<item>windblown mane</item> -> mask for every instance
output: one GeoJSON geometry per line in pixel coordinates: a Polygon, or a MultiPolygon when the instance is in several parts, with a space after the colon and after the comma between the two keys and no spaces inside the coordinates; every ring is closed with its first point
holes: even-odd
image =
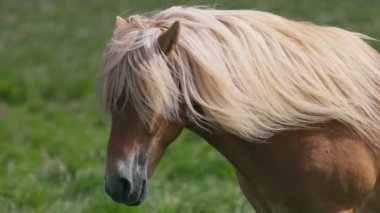
{"type": "Polygon", "coordinates": [[[252,140],[264,139],[280,131],[298,128],[306,128],[315,124],[333,120],[337,120],[351,127],[375,145],[375,138],[380,129],[380,113],[379,109],[380,97],[379,85],[380,81],[380,55],[363,41],[367,36],[337,28],[318,26],[310,23],[296,22],[265,12],[242,10],[216,10],[207,8],[187,7],[174,7],[145,16],[131,16],[126,24],[116,30],[104,54],[103,63],[98,76],[98,93],[103,110],[122,109],[130,100],[143,121],[149,121],[154,111],[169,119],[180,119],[180,113],[186,111],[193,121],[204,121],[237,135],[252,140]],[[162,54],[157,42],[158,36],[178,19],[181,27],[178,43],[174,51],[167,57],[162,54]],[[193,107],[198,105],[202,110],[202,115],[193,107]]]}

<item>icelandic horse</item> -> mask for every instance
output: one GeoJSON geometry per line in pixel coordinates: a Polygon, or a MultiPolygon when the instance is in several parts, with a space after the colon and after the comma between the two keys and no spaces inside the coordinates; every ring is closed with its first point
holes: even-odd
{"type": "Polygon", "coordinates": [[[380,212],[380,190],[378,185],[380,166],[380,107],[380,55],[364,41],[371,37],[337,28],[293,21],[265,12],[245,10],[220,10],[196,7],[172,7],[165,10],[142,16],[135,15],[126,20],[117,16],[115,30],[103,56],[102,66],[99,72],[97,91],[102,110],[110,114],[112,125],[108,144],[105,182],[105,190],[114,201],[130,205],[139,205],[146,197],[147,181],[169,145],[186,128],[203,138],[234,165],[239,183],[244,195],[259,213],[280,212],[332,213],[355,212],[380,212]]]}

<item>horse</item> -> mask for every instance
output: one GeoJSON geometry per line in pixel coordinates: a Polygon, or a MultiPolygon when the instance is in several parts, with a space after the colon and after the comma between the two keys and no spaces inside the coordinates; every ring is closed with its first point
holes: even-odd
{"type": "Polygon", "coordinates": [[[101,67],[98,72],[97,93],[102,112],[112,119],[107,152],[105,179],[105,190],[113,200],[130,206],[139,205],[146,197],[147,181],[152,174],[167,148],[185,128],[200,136],[223,155],[235,168],[237,178],[243,194],[259,213],[281,212],[333,213],[354,212],[380,212],[379,202],[380,146],[380,54],[367,44],[368,36],[334,27],[316,25],[312,23],[294,21],[266,12],[250,10],[220,10],[204,7],[189,7],[175,6],[160,11],[139,15],[130,16],[127,20],[117,16],[112,37],[103,54],[101,67]]]}

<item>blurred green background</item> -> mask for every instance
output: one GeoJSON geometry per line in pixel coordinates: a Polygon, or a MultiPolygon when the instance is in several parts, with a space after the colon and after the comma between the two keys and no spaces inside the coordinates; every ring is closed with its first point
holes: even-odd
{"type": "MultiPolygon", "coordinates": [[[[218,153],[196,136],[186,132],[171,146],[158,168],[149,186],[148,198],[141,206],[132,208],[112,202],[103,190],[103,175],[105,160],[105,150],[108,136],[109,124],[101,119],[95,97],[95,79],[101,56],[106,43],[111,36],[116,15],[128,15],[181,4],[192,5],[215,5],[219,8],[259,9],[276,13],[292,19],[309,21],[325,25],[333,25],[364,33],[376,38],[380,39],[380,0],[322,0],[318,1],[312,0],[299,1],[293,0],[236,0],[232,1],[166,0],[151,1],[145,0],[75,0],[0,0],[0,212],[250,212],[254,212],[243,197],[234,176],[233,169],[218,153]]],[[[373,46],[380,50],[380,43],[373,42],[373,46]]]]}

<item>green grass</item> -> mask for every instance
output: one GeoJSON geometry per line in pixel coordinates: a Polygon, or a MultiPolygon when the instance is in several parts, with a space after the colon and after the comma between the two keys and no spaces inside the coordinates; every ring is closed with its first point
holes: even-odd
{"type": "MultiPolygon", "coordinates": [[[[138,207],[128,207],[112,202],[103,190],[103,176],[105,160],[105,151],[109,127],[100,117],[94,95],[96,74],[103,49],[112,32],[115,15],[146,11],[181,4],[206,4],[201,0],[179,1],[155,1],[141,0],[137,1],[119,0],[111,1],[95,0],[91,1],[79,0],[52,1],[48,0],[0,0],[0,167],[0,212],[249,212],[253,212],[241,194],[235,179],[232,167],[214,150],[199,138],[186,132],[170,147],[167,154],[158,167],[155,175],[150,182],[148,197],[144,204],[138,207]]],[[[325,0],[318,1],[312,0],[299,1],[293,0],[274,1],[244,0],[226,1],[219,0],[218,8],[254,8],[273,12],[293,19],[310,21],[326,25],[333,25],[361,32],[380,39],[380,0],[353,1],[325,0]]],[[[214,5],[215,1],[208,1],[208,5],[214,5]]],[[[379,50],[379,43],[372,43],[379,50]]]]}

